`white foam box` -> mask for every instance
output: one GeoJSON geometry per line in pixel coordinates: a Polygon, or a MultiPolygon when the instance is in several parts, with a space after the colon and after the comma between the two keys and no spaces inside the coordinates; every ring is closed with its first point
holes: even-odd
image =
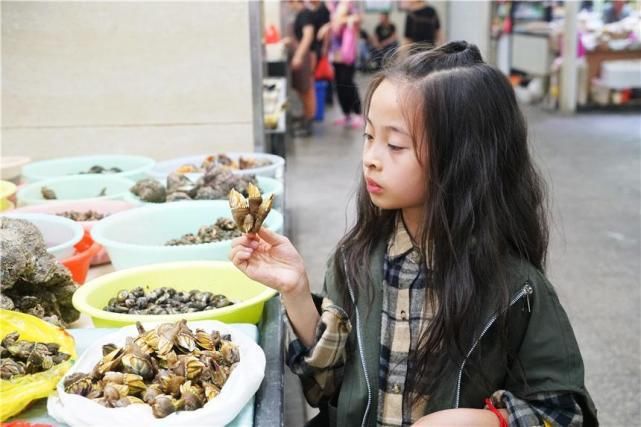
{"type": "Polygon", "coordinates": [[[601,71],[600,76],[601,84],[612,89],[618,89],[641,88],[641,60],[619,60],[615,61],[604,61],[601,65],[601,71]]]}

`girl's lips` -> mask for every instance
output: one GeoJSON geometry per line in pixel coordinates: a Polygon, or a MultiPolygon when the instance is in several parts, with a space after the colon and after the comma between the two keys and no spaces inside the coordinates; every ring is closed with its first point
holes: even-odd
{"type": "Polygon", "coordinates": [[[372,193],[378,193],[382,192],[383,188],[374,181],[370,179],[366,179],[367,192],[372,193]]]}

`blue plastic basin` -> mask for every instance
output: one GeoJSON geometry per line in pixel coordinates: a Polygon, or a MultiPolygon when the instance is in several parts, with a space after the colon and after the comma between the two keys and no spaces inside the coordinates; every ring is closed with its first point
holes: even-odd
{"type": "Polygon", "coordinates": [[[50,179],[36,182],[29,184],[17,191],[17,199],[20,206],[23,206],[62,201],[74,201],[91,199],[98,200],[107,200],[111,199],[120,200],[130,200],[129,190],[135,183],[134,181],[120,177],[108,175],[78,175],[67,177],[50,179]],[[41,191],[43,187],[47,187],[55,192],[57,199],[51,200],[44,199],[41,191]],[[104,188],[106,191],[106,196],[98,196],[104,188]]]}
{"type": "Polygon", "coordinates": [[[154,160],[150,158],[142,156],[122,155],[97,155],[91,156],[68,157],[34,162],[23,166],[22,174],[24,181],[29,183],[52,178],[76,175],[88,170],[93,166],[101,166],[108,169],[116,167],[122,170],[122,172],[111,174],[100,174],[100,176],[108,175],[122,177],[137,180],[146,177],[155,164],[154,160]]]}
{"type": "MultiPolygon", "coordinates": [[[[145,265],[178,261],[211,260],[228,260],[228,255],[231,248],[231,240],[196,245],[174,246],[163,246],[170,239],[179,238],[188,233],[196,233],[201,226],[213,224],[220,217],[231,218],[231,212],[227,201],[191,201],[193,202],[168,203],[142,207],[114,214],[98,222],[92,229],[91,234],[94,240],[103,246],[108,252],[113,265],[116,270],[145,265]]],[[[262,225],[281,234],[283,225],[283,217],[278,211],[272,210],[262,225]]]]}

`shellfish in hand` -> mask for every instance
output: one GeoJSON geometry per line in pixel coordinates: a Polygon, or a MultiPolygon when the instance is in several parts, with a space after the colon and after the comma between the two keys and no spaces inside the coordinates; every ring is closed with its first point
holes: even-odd
{"type": "Polygon", "coordinates": [[[254,185],[250,183],[247,188],[248,194],[247,199],[240,193],[233,189],[229,194],[229,202],[234,220],[240,230],[246,233],[257,233],[260,229],[263,222],[271,209],[273,201],[273,193],[266,197],[262,196],[258,188],[254,185]]]}

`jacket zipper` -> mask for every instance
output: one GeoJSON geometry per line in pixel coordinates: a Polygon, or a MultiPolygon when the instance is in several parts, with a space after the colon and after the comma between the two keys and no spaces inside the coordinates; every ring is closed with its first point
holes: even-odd
{"type": "Polygon", "coordinates": [[[355,310],[357,347],[359,351],[361,362],[361,367],[362,367],[365,379],[367,391],[367,404],[360,427],[365,427],[370,409],[372,400],[372,393],[368,375],[362,343],[360,324],[360,318],[358,308],[356,304],[355,297],[347,274],[346,267],[347,263],[345,257],[344,252],[340,252],[343,260],[344,272],[347,284],[348,291],[355,310]]]}
{"type": "MultiPolygon", "coordinates": [[[[478,345],[480,341],[496,320],[499,313],[495,313],[487,322],[481,333],[476,340],[466,355],[460,366],[458,375],[455,404],[454,408],[459,408],[462,376],[466,362],[478,345]]],[[[527,280],[521,289],[511,300],[508,309],[525,296],[527,301],[528,312],[531,312],[529,296],[533,293],[533,289],[527,280]]]]}

